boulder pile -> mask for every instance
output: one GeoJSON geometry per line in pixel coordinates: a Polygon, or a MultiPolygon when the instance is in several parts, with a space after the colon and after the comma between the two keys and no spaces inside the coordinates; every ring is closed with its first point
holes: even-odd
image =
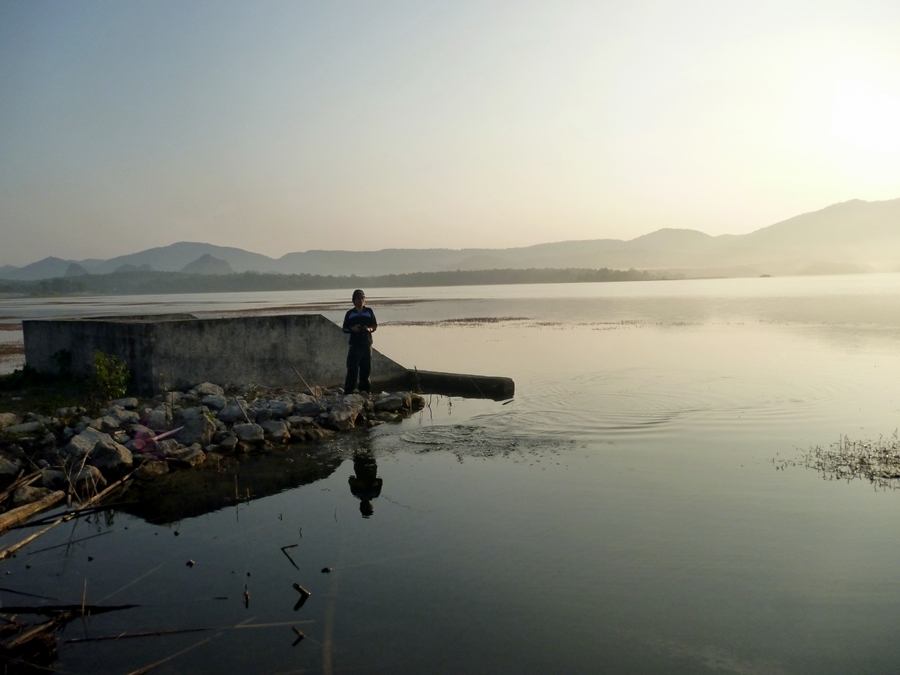
{"type": "Polygon", "coordinates": [[[153,399],[122,398],[111,402],[97,417],[89,416],[85,407],[60,408],[52,415],[0,413],[0,488],[25,473],[41,473],[9,496],[11,507],[41,499],[55,489],[98,490],[111,481],[133,470],[136,478],[149,480],[173,470],[202,466],[210,458],[244,453],[274,451],[292,444],[314,442],[338,433],[400,420],[425,406],[423,396],[409,392],[384,392],[377,394],[345,394],[339,389],[298,392],[251,387],[227,394],[221,386],[206,382],[185,391],[170,391],[153,399]]]}

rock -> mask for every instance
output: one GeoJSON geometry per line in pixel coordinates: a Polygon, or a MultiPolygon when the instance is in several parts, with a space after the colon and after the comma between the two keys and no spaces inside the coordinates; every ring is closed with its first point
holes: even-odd
{"type": "Polygon", "coordinates": [[[227,399],[222,395],[208,395],[201,398],[201,403],[211,409],[218,411],[222,410],[227,405],[227,399]]]}
{"type": "Polygon", "coordinates": [[[268,420],[272,418],[272,414],[268,406],[269,401],[263,400],[256,400],[247,411],[251,419],[255,420],[258,423],[268,420]]]}
{"type": "Polygon", "coordinates": [[[109,444],[102,442],[98,443],[90,453],[87,460],[87,464],[99,468],[104,474],[111,475],[117,475],[123,473],[131,468],[133,464],[132,452],[122,445],[111,440],[109,444]]]}
{"type": "Polygon", "coordinates": [[[171,390],[164,393],[162,399],[166,404],[174,406],[181,404],[182,400],[186,398],[185,394],[180,391],[175,390],[171,390]]]}
{"type": "Polygon", "coordinates": [[[169,421],[169,416],[165,407],[158,407],[149,411],[145,416],[142,423],[156,432],[162,432],[167,430],[170,428],[169,421]]]}
{"type": "Polygon", "coordinates": [[[357,420],[362,412],[367,400],[365,397],[351,394],[343,397],[337,402],[332,405],[330,409],[323,417],[323,423],[327,426],[334,429],[343,431],[355,428],[357,420]]]}
{"type": "Polygon", "coordinates": [[[335,432],[330,429],[327,429],[319,427],[312,427],[305,430],[305,433],[308,440],[319,440],[334,435],[335,432]]]}
{"type": "Polygon", "coordinates": [[[73,481],[76,487],[82,488],[89,485],[95,489],[100,489],[106,485],[106,481],[101,472],[96,466],[90,465],[86,465],[73,477],[73,481]]]}
{"type": "Polygon", "coordinates": [[[131,425],[136,424],[140,422],[140,417],[138,413],[133,410],[129,410],[119,406],[113,406],[107,410],[107,414],[117,420],[120,426],[131,425]]]}
{"type": "Polygon", "coordinates": [[[169,472],[169,467],[167,461],[155,459],[149,459],[151,460],[144,461],[135,473],[136,478],[144,480],[148,480],[167,473],[169,472]]]}
{"type": "Polygon", "coordinates": [[[262,427],[253,423],[246,423],[244,424],[235,424],[232,430],[233,432],[241,442],[249,444],[258,444],[264,442],[264,431],[262,427]]]}
{"type": "Polygon", "coordinates": [[[73,437],[65,447],[61,450],[61,454],[70,459],[80,459],[93,450],[96,445],[100,442],[115,443],[110,436],[91,427],[87,427],[84,431],[73,437]]]}
{"type": "Polygon", "coordinates": [[[109,435],[92,428],[88,428],[70,440],[69,444],[61,450],[61,454],[70,461],[78,461],[87,455],[87,464],[94,466],[108,473],[118,473],[129,469],[133,463],[131,451],[116,441],[109,435]]]}
{"type": "Polygon", "coordinates": [[[411,410],[416,411],[423,409],[426,405],[426,401],[424,397],[418,394],[412,393],[410,395],[411,410]]]}
{"type": "Polygon", "coordinates": [[[153,430],[146,426],[138,423],[130,426],[129,431],[130,435],[135,438],[139,437],[143,437],[145,438],[154,436],[157,434],[153,430]]]}
{"type": "Polygon", "coordinates": [[[120,407],[129,410],[135,410],[138,406],[138,399],[134,397],[128,397],[117,399],[111,402],[111,406],[120,407]]]}
{"type": "Polygon", "coordinates": [[[43,431],[44,425],[38,421],[31,421],[22,423],[15,424],[5,427],[4,432],[9,435],[21,436],[25,436],[38,433],[43,431]]]}
{"type": "Polygon", "coordinates": [[[90,422],[89,426],[103,432],[108,432],[118,430],[121,426],[119,420],[110,415],[105,415],[90,422]]]}
{"type": "Polygon", "coordinates": [[[67,419],[78,418],[86,412],[85,408],[78,406],[74,406],[70,407],[64,407],[57,409],[54,413],[56,417],[67,419]]]}
{"type": "Polygon", "coordinates": [[[195,386],[191,391],[192,394],[198,397],[208,396],[212,395],[219,396],[224,396],[224,389],[220,386],[209,382],[205,382],[195,386]]]}
{"type": "Polygon", "coordinates": [[[13,493],[12,502],[13,506],[19,506],[36,501],[52,493],[52,490],[44,487],[21,486],[13,493]]]}
{"type": "Polygon", "coordinates": [[[291,428],[298,428],[307,426],[311,426],[314,424],[314,420],[312,417],[306,416],[295,415],[290,417],[285,420],[291,428]]]}
{"type": "Polygon", "coordinates": [[[157,447],[160,452],[166,455],[182,447],[183,447],[177,440],[170,438],[162,440],[158,443],[157,447]]]}
{"type": "Polygon", "coordinates": [[[264,422],[260,425],[263,430],[265,439],[275,442],[282,443],[287,442],[290,437],[288,426],[284,421],[278,420],[270,420],[264,422]]]}
{"type": "Polygon", "coordinates": [[[5,481],[16,477],[21,470],[21,463],[17,460],[12,460],[2,456],[0,456],[0,480],[5,481]]]}
{"type": "Polygon", "coordinates": [[[0,429],[4,429],[11,426],[17,425],[21,422],[21,418],[17,415],[9,412],[5,412],[0,414],[0,429]]]}
{"type": "Polygon", "coordinates": [[[184,426],[175,436],[178,441],[186,445],[197,443],[204,445],[210,444],[217,425],[207,416],[205,409],[201,407],[180,409],[176,414],[175,426],[184,426]]]}
{"type": "Polygon", "coordinates": [[[394,393],[390,394],[382,394],[374,401],[374,410],[377,412],[395,412],[401,410],[404,405],[404,398],[399,394],[394,393]]]}
{"type": "Polygon", "coordinates": [[[347,405],[355,407],[363,408],[369,399],[365,396],[360,394],[349,394],[342,397],[342,402],[347,405]]]}
{"type": "Polygon", "coordinates": [[[59,489],[65,489],[68,485],[68,481],[65,474],[62,470],[46,468],[41,471],[41,483],[44,487],[52,490],[59,489]]]}
{"type": "Polygon", "coordinates": [[[351,405],[337,404],[324,416],[323,421],[328,427],[343,431],[354,428],[357,419],[362,409],[351,405]]]}
{"type": "Polygon", "coordinates": [[[294,411],[295,415],[314,417],[323,411],[323,406],[314,397],[304,394],[299,394],[295,396],[294,411]]]}
{"type": "Polygon", "coordinates": [[[218,413],[218,419],[227,424],[233,424],[240,421],[246,423],[246,419],[244,413],[241,408],[237,403],[230,403],[223,407],[218,413]]]}
{"type": "Polygon", "coordinates": [[[180,448],[172,452],[166,454],[167,458],[185,466],[194,467],[198,466],[206,460],[206,454],[196,443],[188,447],[180,448]]]}
{"type": "Polygon", "coordinates": [[[271,418],[279,420],[288,417],[294,411],[294,406],[292,402],[278,399],[270,401],[268,408],[271,418]]]}
{"type": "Polygon", "coordinates": [[[219,449],[224,452],[234,452],[238,443],[238,438],[230,433],[229,435],[222,439],[218,444],[219,449]]]}

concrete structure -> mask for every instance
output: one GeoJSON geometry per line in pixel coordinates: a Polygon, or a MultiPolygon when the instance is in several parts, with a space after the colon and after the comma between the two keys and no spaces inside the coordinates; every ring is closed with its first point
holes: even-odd
{"type": "MultiPolygon", "coordinates": [[[[90,375],[93,371],[94,352],[99,351],[119,357],[130,367],[133,386],[141,393],[151,393],[190,386],[205,381],[226,385],[260,384],[268,386],[299,387],[302,383],[298,373],[311,385],[341,385],[346,373],[347,338],[339,327],[323,316],[310,314],[202,319],[189,315],[170,315],[93,319],[24,321],[23,327],[27,365],[40,372],[55,373],[60,370],[60,354],[64,354],[74,375],[90,375]]],[[[372,354],[374,382],[406,381],[407,369],[376,351],[372,354]]]]}
{"type": "MultiPolygon", "coordinates": [[[[67,367],[75,376],[90,376],[93,372],[94,353],[98,351],[117,356],[127,364],[132,374],[131,385],[137,392],[147,394],[191,386],[207,380],[225,386],[255,384],[273,387],[301,387],[304,379],[309,385],[335,386],[343,384],[346,371],[347,338],[339,327],[323,316],[316,314],[236,317],[201,319],[189,314],[178,314],[67,320],[30,320],[23,322],[26,364],[38,372],[56,374],[67,367]]],[[[415,388],[424,392],[500,399],[512,397],[514,386],[511,379],[411,371],[373,349],[372,388],[387,389],[415,388]]]]}

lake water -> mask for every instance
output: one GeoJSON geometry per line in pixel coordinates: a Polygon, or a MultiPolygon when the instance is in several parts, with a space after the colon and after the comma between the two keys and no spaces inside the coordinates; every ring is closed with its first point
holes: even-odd
{"type": "MultiPolygon", "coordinates": [[[[432,397],[426,410],[401,423],[242,467],[241,479],[269,496],[168,523],[119,511],[61,527],[4,564],[5,588],[57,598],[54,602],[141,605],[69,624],[62,636],[57,666],[66,672],[129,671],[164,659],[154,672],[515,673],[637,672],[792,673],[897,672],[900,656],[895,625],[900,617],[900,494],[859,481],[829,481],[813,471],[778,463],[815,445],[892,435],[900,420],[900,275],[366,290],[380,321],[375,347],[409,367],[514,377],[517,397],[506,403],[432,397]],[[356,455],[376,464],[383,486],[368,519],[348,486],[356,455]],[[202,632],[111,641],[77,642],[84,637],[203,627],[202,632]],[[297,610],[293,582],[309,588],[313,595],[297,610]],[[291,624],[308,636],[297,645],[291,624]],[[71,540],[72,546],[36,552],[71,540]]],[[[348,291],[0,301],[0,319],[128,313],[318,309],[336,321],[350,296],[348,291]]],[[[22,604],[24,598],[0,590],[3,605],[22,604]]]]}

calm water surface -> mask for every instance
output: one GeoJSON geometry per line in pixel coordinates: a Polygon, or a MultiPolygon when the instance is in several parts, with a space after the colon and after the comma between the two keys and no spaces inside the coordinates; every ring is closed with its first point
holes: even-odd
{"type": "MultiPolygon", "coordinates": [[[[89,603],[141,605],[68,625],[63,641],[136,631],[203,627],[208,631],[130,640],[62,643],[57,667],[68,672],[123,672],[165,659],[157,672],[619,672],[812,673],[895,672],[900,666],[900,644],[895,637],[900,611],[900,495],[859,482],[833,482],[800,467],[777,470],[773,460],[847,436],[866,439],[894,433],[900,419],[900,275],[417,289],[366,289],[381,323],[375,346],[405,365],[428,369],[512,376],[518,393],[510,404],[432,397],[429,408],[403,423],[348,436],[314,451],[302,447],[259,466],[282,476],[281,490],[243,504],[169,522],[116,512],[61,528],[4,565],[5,587],[77,604],[86,590],[89,603]],[[371,518],[363,518],[347,481],[361,452],[373,458],[384,484],[371,518]],[[312,477],[286,476],[312,455],[319,467],[312,477]],[[295,612],[295,581],[312,590],[312,597],[295,612]],[[40,553],[34,551],[92,534],[104,535],[40,553]],[[293,624],[308,637],[294,647],[293,624]]],[[[334,320],[341,315],[350,291],[0,301],[1,319],[129,313],[271,310],[313,305],[334,320]]],[[[23,598],[0,590],[3,605],[22,604],[23,598]]]]}

